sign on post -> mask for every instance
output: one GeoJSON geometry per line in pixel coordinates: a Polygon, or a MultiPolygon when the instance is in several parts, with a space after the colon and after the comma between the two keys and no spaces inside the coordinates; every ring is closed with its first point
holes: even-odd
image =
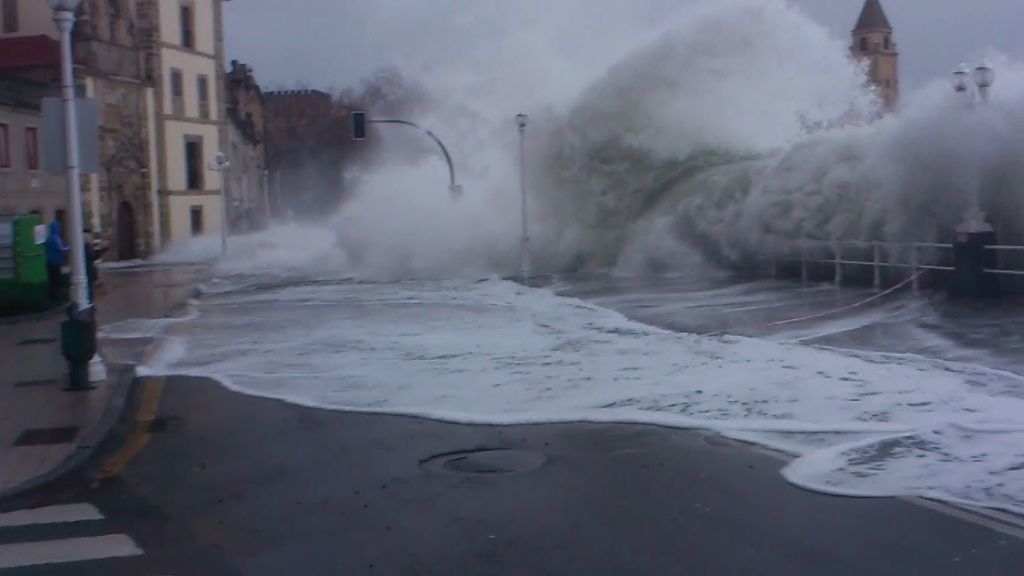
{"type": "MultiPolygon", "coordinates": [[[[62,99],[54,97],[47,97],[42,100],[42,109],[44,169],[47,173],[60,175],[66,173],[67,166],[65,137],[64,106],[62,99]]],[[[97,108],[95,100],[91,98],[76,98],[76,109],[78,128],[79,167],[82,174],[98,173],[99,169],[97,108]]]]}

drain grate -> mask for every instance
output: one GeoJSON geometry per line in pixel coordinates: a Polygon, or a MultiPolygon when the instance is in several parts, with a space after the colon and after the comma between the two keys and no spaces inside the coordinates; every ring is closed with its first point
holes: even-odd
{"type": "Polygon", "coordinates": [[[41,379],[43,380],[38,380],[18,382],[14,384],[14,387],[18,388],[39,387],[52,385],[56,385],[59,381],[55,379],[41,379]]]}
{"type": "Polygon", "coordinates": [[[22,340],[16,343],[17,346],[25,346],[42,345],[54,343],[58,340],[53,337],[46,337],[44,338],[35,338],[22,340]]]}
{"type": "Polygon", "coordinates": [[[52,445],[69,443],[73,441],[79,430],[79,426],[69,426],[65,427],[43,428],[25,430],[15,439],[13,447],[25,446],[52,445]]]}
{"type": "Polygon", "coordinates": [[[473,475],[500,475],[526,472],[534,470],[542,466],[546,461],[546,457],[540,453],[524,450],[502,449],[480,449],[443,454],[424,460],[421,464],[431,471],[473,475]]]}

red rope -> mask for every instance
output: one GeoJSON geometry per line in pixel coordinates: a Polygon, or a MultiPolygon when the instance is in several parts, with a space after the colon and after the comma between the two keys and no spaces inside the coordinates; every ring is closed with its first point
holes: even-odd
{"type": "Polygon", "coordinates": [[[842,307],[816,314],[767,324],[766,327],[773,327],[785,325],[827,316],[864,305],[879,299],[894,292],[912,282],[923,274],[928,270],[921,270],[904,281],[883,292],[872,296],[864,300],[842,307]]]}

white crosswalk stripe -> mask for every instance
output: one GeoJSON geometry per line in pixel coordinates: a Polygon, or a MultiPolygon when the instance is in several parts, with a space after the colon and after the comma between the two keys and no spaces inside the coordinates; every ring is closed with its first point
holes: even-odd
{"type": "Polygon", "coordinates": [[[0,569],[100,559],[143,555],[142,551],[129,536],[121,534],[94,537],[73,538],[57,540],[0,545],[0,569]]]}
{"type": "MultiPolygon", "coordinates": [[[[0,570],[42,565],[139,556],[145,552],[128,536],[123,534],[107,534],[95,536],[73,537],[55,539],[51,536],[44,540],[22,542],[0,543],[0,570]]],[[[0,527],[7,531],[48,525],[71,526],[70,531],[75,532],[75,523],[105,520],[103,514],[90,503],[76,503],[20,510],[0,514],[0,527]]]]}
{"type": "Polygon", "coordinates": [[[104,517],[93,505],[85,503],[76,504],[58,505],[37,508],[20,510],[12,512],[0,514],[0,528],[32,525],[39,524],[62,523],[104,519],[104,517]]]}

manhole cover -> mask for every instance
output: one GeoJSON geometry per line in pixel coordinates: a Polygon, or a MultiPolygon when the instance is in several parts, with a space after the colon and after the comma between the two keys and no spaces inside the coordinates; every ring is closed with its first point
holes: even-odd
{"type": "Polygon", "coordinates": [[[545,455],[535,452],[522,450],[504,449],[483,449],[438,455],[422,462],[424,467],[433,471],[462,474],[483,475],[491,475],[510,474],[531,471],[538,468],[544,464],[546,460],[545,455]]]}

